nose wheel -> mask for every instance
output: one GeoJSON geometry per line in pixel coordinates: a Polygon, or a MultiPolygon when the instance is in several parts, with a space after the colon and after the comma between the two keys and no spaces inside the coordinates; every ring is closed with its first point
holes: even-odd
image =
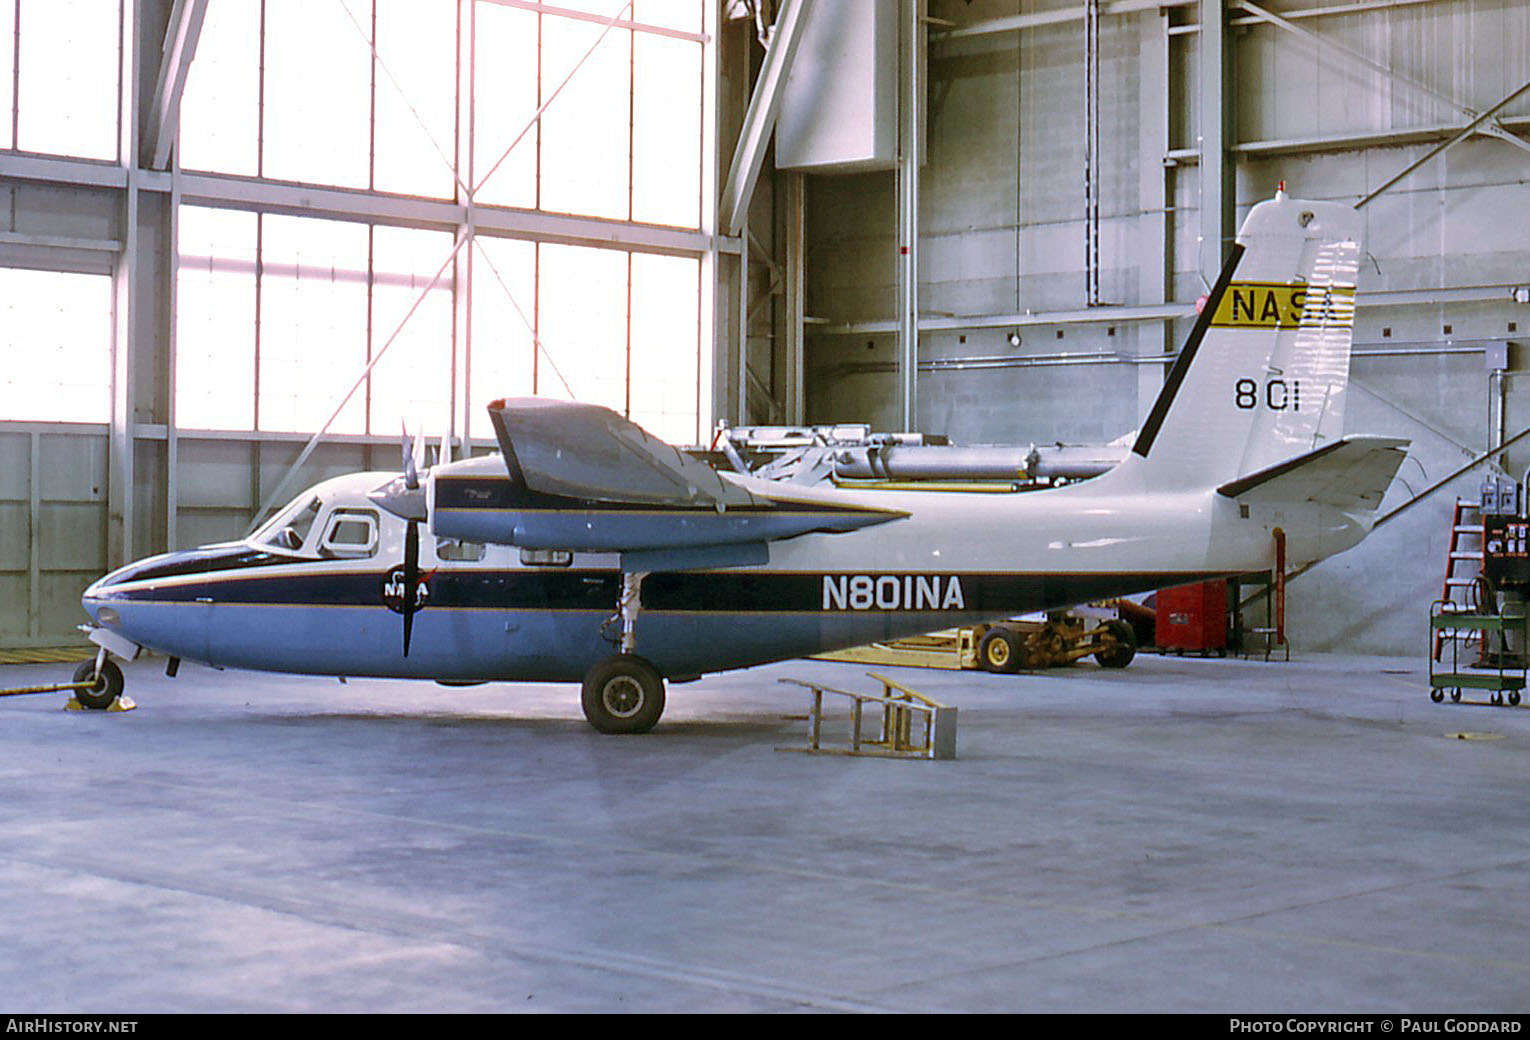
{"type": "Polygon", "coordinates": [[[76,685],[74,697],[84,708],[95,710],[107,710],[120,696],[124,687],[124,677],[119,667],[110,659],[94,661],[88,661],[81,664],[74,674],[73,681],[76,685]]]}

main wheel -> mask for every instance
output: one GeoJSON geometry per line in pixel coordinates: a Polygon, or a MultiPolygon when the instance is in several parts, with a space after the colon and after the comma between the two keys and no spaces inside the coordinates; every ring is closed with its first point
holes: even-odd
{"type": "Polygon", "coordinates": [[[1444,689],[1436,687],[1431,689],[1430,694],[1431,700],[1437,703],[1442,702],[1444,697],[1444,689]]]}
{"type": "Polygon", "coordinates": [[[94,682],[92,687],[75,691],[75,697],[83,707],[104,711],[120,696],[124,686],[124,677],[119,667],[108,659],[103,664],[98,674],[93,660],[81,664],[74,674],[73,681],[77,683],[94,682]]]}
{"type": "Polygon", "coordinates": [[[1106,642],[1103,648],[1094,655],[1101,667],[1118,669],[1127,667],[1134,658],[1137,647],[1134,631],[1126,622],[1117,619],[1108,621],[1104,624],[1106,642]]]}
{"type": "Polygon", "coordinates": [[[649,731],[657,723],[664,709],[665,692],[663,679],[652,665],[641,657],[627,654],[618,654],[600,661],[585,674],[582,687],[582,707],[588,722],[601,733],[641,733],[649,731]]]}
{"type": "Polygon", "coordinates": [[[978,662],[983,670],[995,673],[1008,674],[1014,673],[1020,666],[1024,653],[1022,637],[1011,629],[1000,627],[993,627],[984,635],[978,646],[978,662]]]}

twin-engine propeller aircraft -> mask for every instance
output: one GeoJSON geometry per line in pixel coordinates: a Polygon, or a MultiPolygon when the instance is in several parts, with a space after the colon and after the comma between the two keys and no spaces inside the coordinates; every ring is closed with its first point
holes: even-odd
{"type": "Polygon", "coordinates": [[[798,486],[715,470],[602,407],[534,399],[495,402],[489,409],[502,453],[393,474],[361,473],[319,483],[243,541],[157,555],[106,575],[83,594],[97,644],[95,704],[105,707],[122,684],[105,651],[133,656],[142,648],[220,666],[327,675],[425,678],[449,684],[494,680],[582,681],[584,714],[602,732],[644,732],[663,710],[666,681],[1136,592],[1272,567],[1279,530],[1292,567],[1353,547],[1369,530],[1407,441],[1342,433],[1358,263],[1358,217],[1341,204],[1289,200],[1283,192],[1254,208],[1130,453],[1119,466],[1084,484],[1013,494],[798,486]]]}

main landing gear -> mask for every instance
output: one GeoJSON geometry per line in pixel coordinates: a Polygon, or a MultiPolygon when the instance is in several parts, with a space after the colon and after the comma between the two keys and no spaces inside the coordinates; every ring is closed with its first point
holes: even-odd
{"type": "Polygon", "coordinates": [[[583,679],[581,703],[587,720],[598,732],[616,734],[649,732],[659,719],[665,707],[665,689],[663,677],[650,662],[636,654],[636,621],[641,609],[641,586],[645,573],[624,573],[617,611],[602,627],[603,634],[612,626],[620,625],[616,641],[619,652],[600,660],[587,671],[583,679]]]}
{"type": "Polygon", "coordinates": [[[585,675],[582,688],[582,706],[587,720],[598,731],[611,734],[648,732],[656,724],[665,707],[665,689],[662,677],[648,661],[633,654],[622,653],[608,657],[594,665],[585,675]]]}

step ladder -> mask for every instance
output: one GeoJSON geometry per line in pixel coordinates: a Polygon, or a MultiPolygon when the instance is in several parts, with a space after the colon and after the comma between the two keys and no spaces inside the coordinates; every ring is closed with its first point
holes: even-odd
{"type": "MultiPolygon", "coordinates": [[[[1484,555],[1482,540],[1483,528],[1480,502],[1458,498],[1455,504],[1441,599],[1441,610],[1446,613],[1469,612],[1480,608],[1472,600],[1472,588],[1483,571],[1484,555]]],[[[1440,661],[1443,648],[1449,637],[1443,628],[1436,628],[1433,635],[1433,661],[1440,661]]]]}
{"type": "Polygon", "coordinates": [[[809,744],[805,747],[777,747],[776,751],[788,751],[899,758],[955,759],[957,708],[940,703],[900,683],[876,673],[868,672],[868,676],[882,684],[882,695],[859,693],[837,689],[820,682],[782,677],[779,682],[811,690],[809,744]],[[822,737],[825,692],[843,696],[851,700],[850,747],[826,748],[822,737]],[[873,738],[862,733],[867,706],[882,709],[880,734],[873,738]]]}

